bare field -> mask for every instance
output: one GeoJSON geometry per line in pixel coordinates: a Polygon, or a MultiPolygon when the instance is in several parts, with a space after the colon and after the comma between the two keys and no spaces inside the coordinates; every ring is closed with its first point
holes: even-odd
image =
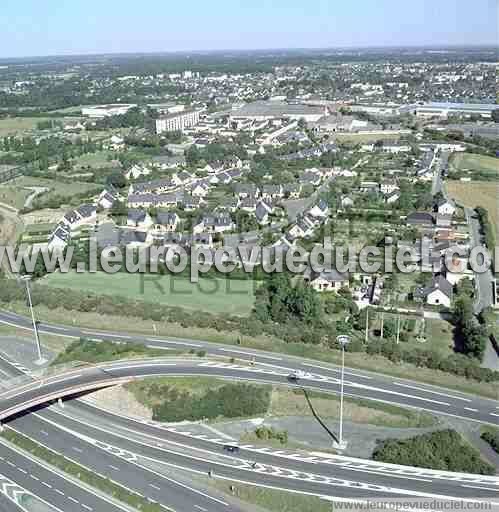
{"type": "Polygon", "coordinates": [[[499,191],[499,183],[493,182],[484,182],[480,181],[472,182],[448,181],[446,185],[450,196],[454,198],[459,203],[467,207],[474,208],[477,206],[482,206],[488,211],[489,216],[495,227],[496,236],[499,236],[499,209],[498,205],[499,191]]]}

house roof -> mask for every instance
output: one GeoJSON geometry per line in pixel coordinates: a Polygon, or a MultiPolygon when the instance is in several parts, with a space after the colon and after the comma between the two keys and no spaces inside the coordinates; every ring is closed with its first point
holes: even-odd
{"type": "Polygon", "coordinates": [[[334,269],[329,270],[321,272],[313,275],[312,280],[319,279],[325,280],[329,282],[343,282],[349,280],[349,275],[346,273],[341,273],[334,269]]]}
{"type": "Polygon", "coordinates": [[[437,290],[439,290],[450,299],[453,293],[453,285],[442,276],[440,275],[433,278],[431,284],[427,287],[420,288],[416,291],[416,295],[419,297],[425,298],[429,295],[437,290]]]}
{"type": "Polygon", "coordinates": [[[411,212],[407,217],[407,222],[409,223],[422,224],[433,224],[434,220],[434,218],[432,214],[427,212],[411,212]]]}
{"type": "Polygon", "coordinates": [[[141,222],[145,220],[147,213],[146,211],[138,209],[128,209],[128,213],[127,216],[128,220],[135,222],[141,222]]]}

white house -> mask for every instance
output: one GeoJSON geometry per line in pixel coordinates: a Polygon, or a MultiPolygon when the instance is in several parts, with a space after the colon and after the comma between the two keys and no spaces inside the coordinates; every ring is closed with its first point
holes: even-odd
{"type": "Polygon", "coordinates": [[[443,198],[437,202],[437,211],[439,214],[450,215],[454,215],[456,208],[453,203],[443,198]]]}
{"type": "Polygon", "coordinates": [[[132,179],[136,179],[140,177],[141,176],[146,176],[151,174],[152,170],[144,166],[136,165],[135,165],[129,169],[125,174],[125,176],[128,180],[132,179]]]}
{"type": "Polygon", "coordinates": [[[140,228],[146,230],[153,226],[154,222],[150,215],[146,211],[138,209],[129,209],[127,217],[127,226],[131,227],[140,228]]]}
{"type": "Polygon", "coordinates": [[[343,288],[349,288],[349,278],[348,274],[340,273],[334,269],[330,271],[326,271],[316,274],[312,274],[310,277],[310,286],[314,289],[319,292],[337,291],[343,288]]]}

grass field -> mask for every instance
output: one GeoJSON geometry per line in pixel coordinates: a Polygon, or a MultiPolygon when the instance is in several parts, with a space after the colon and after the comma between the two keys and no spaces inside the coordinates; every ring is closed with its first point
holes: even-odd
{"type": "Polygon", "coordinates": [[[380,134],[366,134],[344,133],[336,133],[334,137],[337,142],[357,144],[372,142],[379,140],[399,140],[400,136],[395,134],[390,134],[386,135],[380,134]]]}
{"type": "Polygon", "coordinates": [[[75,181],[65,182],[58,180],[39,178],[24,177],[24,176],[11,181],[6,185],[0,186],[0,202],[4,203],[19,209],[23,207],[26,198],[33,192],[25,187],[45,187],[49,189],[49,192],[42,194],[41,198],[46,198],[52,195],[58,195],[69,196],[89,190],[96,189],[96,185],[89,183],[75,181]]]}
{"type": "Polygon", "coordinates": [[[92,168],[109,167],[112,165],[107,156],[113,153],[106,151],[99,151],[99,152],[83,155],[77,158],[74,163],[76,168],[83,168],[90,167],[92,168]]]}
{"type": "Polygon", "coordinates": [[[477,206],[482,206],[488,211],[489,217],[495,227],[496,237],[499,237],[499,210],[498,206],[499,188],[499,183],[495,182],[470,182],[448,181],[446,185],[449,193],[457,202],[466,207],[474,208],[477,206]]]}
{"type": "Polygon", "coordinates": [[[10,135],[14,135],[19,134],[26,131],[36,129],[38,123],[43,121],[52,120],[57,120],[54,118],[32,117],[20,117],[16,118],[9,118],[0,120],[0,137],[4,137],[10,135]]]}
{"type": "Polygon", "coordinates": [[[57,273],[46,276],[42,282],[51,286],[89,291],[98,294],[115,295],[133,299],[159,303],[169,306],[176,306],[195,311],[200,310],[212,313],[225,313],[243,316],[249,315],[254,301],[254,282],[249,280],[245,281],[218,279],[200,279],[199,283],[191,283],[187,278],[168,275],[164,276],[155,275],[145,276],[138,274],[119,273],[115,274],[95,273],[70,273],[64,274],[57,273]]]}
{"type": "MultiPolygon", "coordinates": [[[[436,425],[437,421],[433,416],[427,413],[367,400],[347,397],[345,401],[344,416],[346,420],[361,424],[367,424],[397,428],[424,428],[436,425]]],[[[150,387],[165,386],[174,388],[181,392],[187,392],[192,395],[203,396],[210,390],[215,390],[227,384],[226,380],[209,377],[166,377],[164,378],[153,378],[130,383],[127,387],[140,403],[151,409],[156,405],[161,404],[164,399],[160,394],[152,392],[150,387]]],[[[284,386],[273,386],[270,407],[265,417],[278,417],[289,416],[312,417],[313,413],[311,407],[302,391],[290,389],[284,386]]],[[[339,396],[330,394],[314,392],[309,394],[310,401],[316,413],[324,419],[339,419],[339,396]]]]}
{"type": "Polygon", "coordinates": [[[499,159],[490,156],[458,152],[460,153],[454,153],[451,159],[451,165],[457,170],[464,171],[468,170],[473,171],[494,171],[499,173],[499,159]]]}

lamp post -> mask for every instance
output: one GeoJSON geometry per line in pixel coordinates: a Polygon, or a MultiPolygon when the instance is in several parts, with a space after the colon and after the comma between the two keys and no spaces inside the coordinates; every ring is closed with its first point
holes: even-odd
{"type": "Polygon", "coordinates": [[[339,436],[339,440],[337,448],[341,450],[345,449],[347,444],[343,439],[343,413],[344,391],[344,369],[345,349],[346,345],[350,342],[350,337],[346,335],[341,335],[336,338],[336,341],[340,344],[342,352],[341,378],[340,389],[340,415],[339,436]]]}
{"type": "Polygon", "coordinates": [[[25,275],[20,278],[25,284],[27,293],[28,301],[30,309],[35,337],[36,344],[37,346],[38,358],[35,362],[36,364],[41,365],[45,363],[46,359],[42,356],[41,344],[38,331],[38,326],[35,318],[30,289],[29,283],[31,279],[31,275],[25,275]]]}

